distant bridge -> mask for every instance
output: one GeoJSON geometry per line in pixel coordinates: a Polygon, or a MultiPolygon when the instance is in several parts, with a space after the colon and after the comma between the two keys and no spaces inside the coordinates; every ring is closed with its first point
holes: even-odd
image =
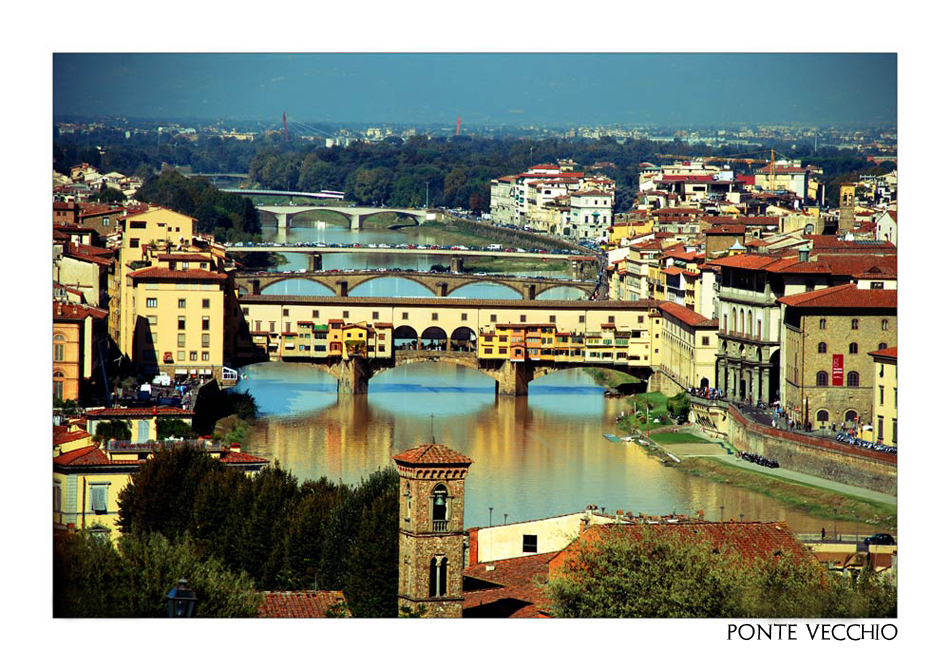
{"type": "MultiPolygon", "coordinates": [[[[323,190],[316,192],[289,191],[258,189],[246,189],[221,189],[221,191],[249,196],[274,196],[303,197],[325,199],[344,200],[345,192],[323,190]]],[[[215,177],[242,177],[247,178],[247,175],[234,175],[218,174],[216,175],[205,175],[215,177]]]]}
{"type": "Polygon", "coordinates": [[[239,272],[235,274],[235,283],[241,295],[258,295],[263,290],[280,282],[296,279],[308,280],[331,290],[338,297],[348,297],[350,291],[367,282],[378,279],[395,277],[408,279],[430,290],[433,296],[448,297],[460,288],[477,283],[487,283],[509,287],[520,294],[523,299],[534,300],[549,289],[561,287],[571,287],[583,290],[586,298],[596,286],[597,282],[556,278],[521,278],[509,276],[478,275],[470,274],[413,272],[388,270],[379,271],[313,272],[300,273],[272,272],[239,272]]]}
{"type": "MultiPolygon", "coordinates": [[[[276,218],[278,229],[284,229],[292,227],[294,217],[304,212],[332,212],[345,217],[350,221],[350,227],[353,231],[362,229],[364,222],[370,217],[380,214],[396,214],[411,218],[419,225],[428,220],[433,220],[437,217],[435,212],[430,212],[424,209],[373,207],[348,207],[324,205],[310,205],[308,206],[256,206],[258,211],[272,215],[276,218]]],[[[249,191],[233,190],[239,193],[253,193],[249,191]]],[[[313,197],[319,197],[313,193],[313,197]]]]}

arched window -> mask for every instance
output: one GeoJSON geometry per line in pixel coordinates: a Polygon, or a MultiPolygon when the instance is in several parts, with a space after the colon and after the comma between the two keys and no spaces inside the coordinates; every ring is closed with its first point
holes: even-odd
{"type": "Polygon", "coordinates": [[[886,349],[887,347],[887,343],[883,343],[883,342],[878,344],[878,349],[881,350],[886,349]]]}
{"type": "Polygon", "coordinates": [[[849,354],[857,354],[858,352],[858,347],[857,343],[850,343],[849,346],[849,354]]]}
{"type": "Polygon", "coordinates": [[[740,324],[739,333],[740,335],[745,334],[746,327],[745,326],[745,311],[740,309],[740,324]]]}
{"type": "Polygon", "coordinates": [[[64,335],[56,333],[53,338],[54,344],[54,361],[59,362],[65,361],[65,344],[68,340],[64,335]]]}
{"type": "Polygon", "coordinates": [[[63,399],[64,395],[64,382],[66,375],[61,371],[56,370],[53,374],[54,396],[56,398],[63,399]]]}
{"type": "Polygon", "coordinates": [[[736,309],[734,307],[732,310],[732,321],[733,327],[734,329],[738,327],[739,323],[737,319],[736,309]]]}
{"type": "Polygon", "coordinates": [[[859,374],[855,371],[850,371],[847,375],[847,387],[859,387],[859,374]]]}
{"type": "Polygon", "coordinates": [[[828,376],[827,372],[823,371],[819,371],[816,376],[816,386],[823,387],[828,387],[828,376]]]}
{"type": "Polygon", "coordinates": [[[829,419],[829,414],[827,410],[818,410],[816,417],[817,421],[822,422],[827,422],[829,419]]]}
{"type": "Polygon", "coordinates": [[[447,557],[433,557],[430,561],[429,597],[438,597],[445,596],[447,591],[447,576],[448,562],[447,557]]]}
{"type": "Polygon", "coordinates": [[[827,352],[827,344],[824,342],[819,342],[817,350],[819,354],[823,354],[827,352]]]}
{"type": "Polygon", "coordinates": [[[724,314],[723,317],[723,333],[728,333],[728,325],[729,323],[728,318],[728,314],[724,314]]]}
{"type": "Polygon", "coordinates": [[[448,494],[447,489],[444,485],[440,484],[433,489],[432,498],[432,509],[433,531],[447,531],[448,509],[448,494]]]}
{"type": "Polygon", "coordinates": [[[826,319],[822,317],[819,321],[819,329],[823,329],[822,330],[826,329],[827,323],[826,319]]]}
{"type": "Polygon", "coordinates": [[[850,410],[845,413],[845,421],[852,422],[856,421],[857,417],[857,415],[856,411],[850,410]]]}

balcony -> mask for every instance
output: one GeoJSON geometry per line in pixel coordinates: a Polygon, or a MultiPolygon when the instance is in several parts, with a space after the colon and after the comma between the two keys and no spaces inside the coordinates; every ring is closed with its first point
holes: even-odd
{"type": "Polygon", "coordinates": [[[433,523],[433,528],[432,526],[434,532],[446,532],[448,528],[448,520],[434,520],[433,523]]]}

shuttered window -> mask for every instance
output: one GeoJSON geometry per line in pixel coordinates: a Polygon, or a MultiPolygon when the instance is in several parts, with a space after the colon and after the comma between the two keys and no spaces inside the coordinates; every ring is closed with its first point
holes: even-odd
{"type": "Polygon", "coordinates": [[[107,512],[107,503],[108,485],[91,485],[91,508],[94,513],[103,513],[107,512]]]}

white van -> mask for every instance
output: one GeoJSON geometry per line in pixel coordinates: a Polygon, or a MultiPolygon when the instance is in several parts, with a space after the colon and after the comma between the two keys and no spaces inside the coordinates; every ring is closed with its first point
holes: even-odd
{"type": "Polygon", "coordinates": [[[172,383],[170,376],[166,373],[161,373],[153,378],[152,383],[154,385],[166,386],[170,386],[172,383]]]}
{"type": "Polygon", "coordinates": [[[501,250],[502,248],[500,244],[491,244],[487,246],[487,249],[493,251],[501,250]]]}

